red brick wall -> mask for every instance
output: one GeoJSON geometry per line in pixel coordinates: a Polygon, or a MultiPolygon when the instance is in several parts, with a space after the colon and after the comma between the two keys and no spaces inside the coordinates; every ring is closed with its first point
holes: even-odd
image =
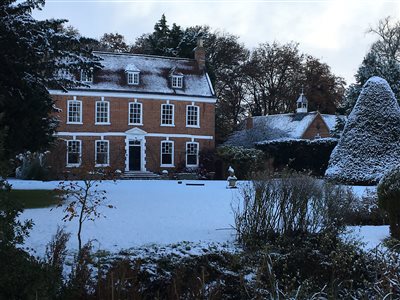
{"type": "MultiPolygon", "coordinates": [[[[89,132],[100,133],[123,132],[136,127],[141,129],[149,133],[172,134],[182,134],[191,135],[212,136],[213,140],[197,139],[193,140],[199,143],[200,152],[207,149],[213,149],[215,145],[215,107],[213,103],[193,102],[200,107],[200,128],[186,128],[186,106],[193,103],[190,101],[178,101],[170,100],[169,103],[174,104],[175,114],[175,127],[160,126],[161,120],[161,104],[167,103],[167,100],[137,99],[137,102],[142,103],[143,117],[143,126],[137,125],[128,125],[128,114],[129,102],[134,102],[134,98],[127,98],[105,97],[104,100],[110,102],[110,121],[111,125],[95,125],[95,102],[102,99],[99,97],[87,97],[77,96],[76,99],[82,101],[83,124],[66,124],[67,118],[67,100],[73,100],[73,96],[56,96],[52,96],[56,103],[56,106],[62,110],[57,115],[60,121],[58,132],[89,132]]],[[[160,153],[161,141],[167,139],[163,137],[152,137],[146,136],[146,169],[154,172],[158,172],[166,167],[160,167],[160,153]]],[[[103,138],[110,141],[110,164],[112,168],[125,170],[125,137],[121,136],[116,137],[106,136],[103,138]]],[[[102,138],[90,136],[86,137],[77,135],[76,139],[82,140],[82,163],[86,165],[94,165],[95,147],[95,140],[99,140],[102,138]]],[[[192,139],[171,137],[170,140],[174,142],[174,160],[175,168],[185,166],[185,152],[186,143],[192,139]]],[[[63,139],[72,139],[72,137],[62,136],[63,139]]],[[[66,153],[63,158],[66,162],[66,153]]]]}
{"type": "Polygon", "coordinates": [[[321,138],[331,137],[329,129],[326,124],[324,120],[322,118],[320,114],[317,114],[313,121],[303,134],[302,139],[313,139],[318,135],[318,133],[321,138]]]}

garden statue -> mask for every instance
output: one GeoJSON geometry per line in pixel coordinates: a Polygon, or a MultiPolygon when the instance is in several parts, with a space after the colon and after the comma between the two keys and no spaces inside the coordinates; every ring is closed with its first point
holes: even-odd
{"type": "Polygon", "coordinates": [[[229,175],[227,179],[228,183],[228,188],[238,188],[236,187],[237,177],[235,176],[234,169],[230,166],[229,166],[228,171],[229,175]]]}

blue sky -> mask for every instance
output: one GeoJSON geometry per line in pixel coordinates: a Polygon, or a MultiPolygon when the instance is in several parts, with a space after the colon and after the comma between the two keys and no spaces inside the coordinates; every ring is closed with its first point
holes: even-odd
{"type": "Polygon", "coordinates": [[[209,25],[213,28],[240,36],[240,41],[250,48],[257,46],[259,43],[277,41],[282,43],[290,41],[298,42],[301,51],[314,56],[329,64],[335,74],[344,77],[349,84],[354,81],[353,76],[372,42],[377,38],[373,35],[365,33],[368,28],[377,24],[380,19],[390,16],[395,20],[400,20],[400,1],[394,0],[287,0],[251,0],[247,1],[205,0],[142,1],[122,0],[47,0],[43,10],[34,12],[34,16],[40,19],[49,18],[61,18],[68,19],[70,24],[78,29],[83,35],[97,38],[106,32],[118,32],[124,35],[128,42],[132,42],[143,33],[151,32],[156,21],[165,13],[169,24],[176,23],[184,27],[195,25],[209,25]]]}

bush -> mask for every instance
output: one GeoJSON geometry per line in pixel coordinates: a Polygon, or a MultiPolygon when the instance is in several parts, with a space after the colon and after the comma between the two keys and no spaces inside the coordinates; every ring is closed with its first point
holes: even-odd
{"type": "Polygon", "coordinates": [[[18,155],[17,158],[22,164],[17,168],[16,173],[16,177],[21,179],[34,180],[46,180],[48,177],[48,170],[46,166],[46,153],[32,153],[28,151],[26,153],[18,155]]]}
{"type": "Polygon", "coordinates": [[[272,241],[281,236],[293,237],[299,234],[312,234],[322,232],[331,232],[336,235],[344,230],[344,221],[348,212],[349,203],[353,198],[352,191],[348,188],[332,185],[302,174],[294,173],[285,174],[280,178],[276,179],[265,176],[244,184],[240,188],[241,197],[238,204],[234,209],[235,227],[238,241],[245,246],[255,246],[263,244],[267,241],[272,241]]]}
{"type": "Polygon", "coordinates": [[[400,240],[400,166],[396,166],[389,171],[383,176],[378,185],[377,192],[378,190],[378,200],[379,206],[387,212],[389,217],[390,232],[392,237],[400,240]]]}
{"type": "Polygon", "coordinates": [[[309,140],[289,139],[285,139],[261,142],[256,144],[256,148],[262,150],[267,158],[273,158],[273,165],[274,169],[280,169],[288,167],[293,170],[298,171],[311,170],[313,174],[319,176],[324,174],[327,167],[330,155],[336,145],[338,140],[333,138],[325,138],[321,139],[309,140]]]}
{"type": "MultiPolygon", "coordinates": [[[[263,170],[264,166],[264,155],[262,151],[255,149],[249,149],[241,147],[231,146],[222,146],[217,149],[217,154],[219,158],[223,161],[222,167],[226,173],[229,166],[231,166],[234,168],[236,176],[241,179],[247,178],[254,172],[263,170]]],[[[225,178],[228,175],[224,172],[225,178]]]]}

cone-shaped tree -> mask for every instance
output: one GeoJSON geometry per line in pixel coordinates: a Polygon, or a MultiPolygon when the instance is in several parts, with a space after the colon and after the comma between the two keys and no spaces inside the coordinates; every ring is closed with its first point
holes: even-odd
{"type": "Polygon", "coordinates": [[[392,168],[400,162],[400,109],[396,99],[387,81],[379,77],[372,77],[364,85],[354,108],[349,116],[342,135],[336,147],[333,151],[331,155],[328,167],[325,174],[327,178],[344,183],[357,184],[376,184],[384,174],[388,170],[392,168]]]}

